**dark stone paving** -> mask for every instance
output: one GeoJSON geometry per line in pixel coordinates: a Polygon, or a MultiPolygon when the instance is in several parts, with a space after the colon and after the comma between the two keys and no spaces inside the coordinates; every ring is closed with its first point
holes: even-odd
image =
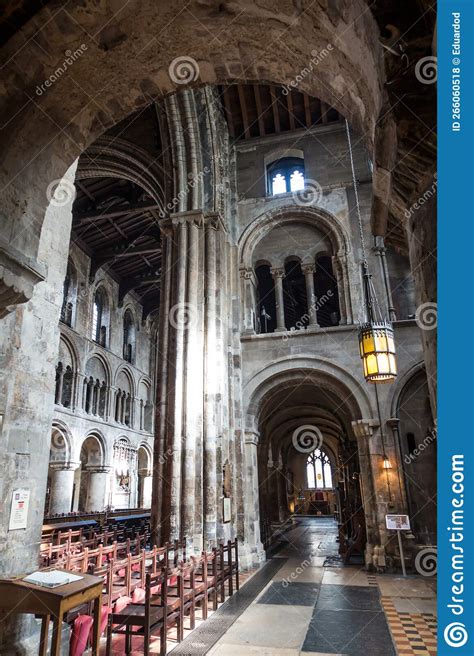
{"type": "Polygon", "coordinates": [[[378,588],[374,588],[358,586],[340,585],[322,585],[319,596],[317,606],[317,610],[348,610],[371,611],[381,611],[380,594],[378,588]]]}
{"type": "Polygon", "coordinates": [[[314,606],[318,598],[320,585],[316,583],[312,583],[294,582],[288,583],[284,581],[277,581],[272,583],[257,601],[258,604],[292,605],[309,606],[314,606]]]}
{"type": "Polygon", "coordinates": [[[301,652],[319,652],[329,654],[344,654],[350,656],[395,656],[395,652],[385,617],[383,611],[341,610],[320,610],[316,609],[312,619],[301,652]]]}
{"type": "Polygon", "coordinates": [[[381,604],[379,590],[374,588],[359,586],[333,585],[322,585],[302,649],[303,652],[319,652],[331,654],[344,654],[350,656],[396,656],[388,626],[381,604]]]}
{"type": "Polygon", "coordinates": [[[172,652],[174,656],[204,656],[210,649],[225,633],[275,575],[286,561],[282,558],[269,561],[245,583],[242,588],[231,597],[215,612],[204,622],[187,636],[172,652]]]}

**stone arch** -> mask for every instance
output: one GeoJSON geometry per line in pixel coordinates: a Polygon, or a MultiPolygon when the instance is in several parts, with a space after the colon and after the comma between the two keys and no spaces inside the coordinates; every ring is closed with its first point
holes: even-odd
{"type": "Polygon", "coordinates": [[[115,373],[114,380],[114,387],[118,387],[122,384],[121,388],[128,392],[133,396],[135,396],[135,383],[132,371],[125,365],[120,365],[117,369],[115,373]],[[128,385],[128,389],[124,389],[124,382],[127,381],[128,385]]]}
{"type": "Polygon", "coordinates": [[[138,15],[131,4],[116,13],[112,2],[106,2],[95,12],[85,12],[82,5],[75,5],[67,15],[44,6],[4,45],[5,88],[10,90],[5,99],[8,112],[2,116],[2,124],[10,126],[2,140],[3,171],[9,184],[3,199],[2,212],[13,247],[34,261],[37,255],[38,239],[46,205],[46,189],[51,182],[60,178],[75,159],[106,130],[136,110],[183,87],[175,71],[183,54],[190,56],[195,64],[190,76],[194,85],[224,84],[230,81],[269,82],[280,85],[291,84],[297,76],[299,88],[333,106],[373,143],[376,121],[383,103],[384,66],[378,27],[364,0],[346,2],[329,12],[309,12],[302,7],[284,5],[263,7],[244,3],[236,19],[232,5],[223,4],[219,13],[212,7],[193,0],[192,11],[174,15],[178,8],[171,7],[165,12],[150,0],[145,0],[138,15]],[[53,67],[50,62],[63,62],[66,43],[74,55],[74,79],[65,74],[57,84],[49,82],[53,67]],[[226,30],[226,43],[215,45],[207,39],[208,29],[198,33],[194,16],[212,29],[224,29],[237,19],[240,29],[226,30]],[[261,43],[279,39],[283,34],[294,46],[286,57],[276,48],[262,49],[261,43]],[[330,55],[318,62],[317,75],[307,69],[315,54],[326,49],[332,45],[330,55]],[[23,61],[36,61],[36,66],[25,67],[21,80],[17,74],[19,52],[23,61]],[[153,37],[166,26],[165,41],[157,48],[153,37]],[[37,23],[42,25],[41,48],[32,37],[37,33],[37,23]],[[27,150],[28,166],[18,154],[18,149],[27,150]],[[83,34],[97,33],[99,38],[90,42],[83,34]],[[36,102],[25,103],[24,98],[36,94],[36,102]]]}
{"type": "Polygon", "coordinates": [[[420,372],[426,370],[424,361],[421,361],[414,365],[402,374],[398,376],[396,381],[393,386],[392,393],[388,399],[386,407],[387,409],[387,416],[394,417],[398,417],[398,411],[400,399],[408,383],[420,372]]]}
{"type": "Polygon", "coordinates": [[[257,245],[276,225],[283,226],[290,223],[301,223],[321,229],[326,235],[331,243],[334,255],[345,255],[351,251],[349,236],[337,217],[321,207],[300,207],[294,205],[274,209],[259,216],[244,230],[239,241],[239,264],[242,269],[250,269],[252,265],[252,256],[257,245]]]}
{"type": "Polygon", "coordinates": [[[114,136],[103,135],[88,147],[86,152],[79,160],[76,175],[77,180],[100,177],[110,177],[128,180],[138,185],[164,209],[164,191],[161,180],[163,174],[158,163],[143,149],[125,140],[114,136]]]}
{"type": "Polygon", "coordinates": [[[363,385],[352,376],[348,371],[328,360],[310,355],[296,355],[280,359],[263,368],[250,379],[244,389],[244,398],[245,428],[251,432],[258,432],[257,424],[262,400],[276,388],[291,387],[303,376],[307,381],[321,385],[321,383],[345,400],[345,404],[351,415],[353,420],[372,417],[373,413],[372,405],[363,385]]]}
{"type": "Polygon", "coordinates": [[[52,424],[50,456],[49,461],[53,463],[57,462],[68,463],[72,460],[73,452],[73,437],[69,428],[65,422],[55,419],[52,424]]]}
{"type": "Polygon", "coordinates": [[[85,446],[88,453],[88,461],[85,463],[88,468],[101,468],[105,467],[108,460],[107,442],[103,434],[100,430],[94,429],[89,431],[88,431],[78,446],[79,450],[77,454],[77,460],[82,462],[81,457],[85,446]]]}

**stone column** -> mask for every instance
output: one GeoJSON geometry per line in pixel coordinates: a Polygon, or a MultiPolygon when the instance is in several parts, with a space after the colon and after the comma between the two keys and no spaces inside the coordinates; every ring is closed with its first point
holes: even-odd
{"type": "Polygon", "coordinates": [[[107,490],[107,483],[110,467],[88,468],[89,473],[88,488],[86,506],[86,512],[102,511],[107,504],[106,494],[107,490]]]}
{"type": "Polygon", "coordinates": [[[283,278],[285,274],[284,268],[271,268],[271,274],[274,280],[275,288],[275,292],[277,315],[277,325],[276,329],[282,331],[286,330],[284,310],[283,278]]]}
{"type": "Polygon", "coordinates": [[[265,554],[260,537],[259,487],[258,476],[258,448],[259,434],[251,430],[246,430],[244,440],[245,447],[244,458],[244,499],[245,517],[244,521],[245,529],[245,542],[240,552],[241,563],[244,568],[248,568],[257,565],[265,559],[265,554]]]}
{"type": "Polygon", "coordinates": [[[314,282],[314,276],[316,269],[315,264],[304,264],[301,268],[305,277],[309,322],[309,327],[318,327],[316,309],[316,300],[314,282]]]}
{"type": "Polygon", "coordinates": [[[138,470],[138,474],[140,482],[140,497],[138,500],[139,506],[142,508],[150,508],[152,499],[152,483],[153,479],[151,470],[148,469],[138,470]]]}
{"type": "Polygon", "coordinates": [[[50,501],[49,514],[55,514],[67,513],[71,512],[75,471],[80,463],[50,463],[51,475],[50,501]]]}
{"type": "Polygon", "coordinates": [[[380,236],[375,236],[375,245],[373,249],[375,254],[379,256],[381,275],[384,285],[389,321],[396,321],[396,315],[392,297],[389,275],[386,254],[386,249],[384,243],[384,238],[380,236]]]}
{"type": "Polygon", "coordinates": [[[206,226],[205,261],[205,285],[207,302],[205,308],[205,345],[204,376],[205,380],[204,425],[203,445],[204,449],[203,474],[204,528],[205,547],[216,542],[217,533],[217,499],[216,476],[217,421],[216,394],[218,389],[217,370],[217,362],[216,303],[217,299],[216,252],[217,242],[215,226],[210,223],[206,226]]]}
{"type": "MultiPolygon", "coordinates": [[[[16,309],[0,319],[0,411],[3,415],[0,441],[1,483],[3,512],[0,518],[0,542],[1,546],[0,577],[7,577],[28,573],[38,568],[39,548],[43,520],[50,449],[50,439],[54,408],[55,378],[55,366],[58,360],[59,324],[64,277],[66,273],[69,245],[73,195],[70,191],[73,186],[76,163],[57,187],[52,202],[47,209],[41,231],[38,258],[44,271],[44,279],[36,285],[27,303],[16,305],[16,309]],[[26,529],[9,530],[10,509],[14,491],[19,488],[29,489],[30,497],[26,529]]],[[[31,616],[11,615],[0,622],[0,654],[31,653],[31,642],[27,647],[26,639],[33,635],[36,625],[31,616]]],[[[21,285],[15,292],[7,304],[18,302],[21,291],[21,285]]],[[[39,215],[28,218],[39,223],[39,215]]],[[[24,239],[29,239],[29,231],[25,230],[24,239]]]]}
{"type": "Polygon", "coordinates": [[[257,313],[255,299],[256,280],[254,270],[245,268],[240,270],[241,290],[242,324],[242,330],[243,334],[255,334],[256,328],[257,313]]]}

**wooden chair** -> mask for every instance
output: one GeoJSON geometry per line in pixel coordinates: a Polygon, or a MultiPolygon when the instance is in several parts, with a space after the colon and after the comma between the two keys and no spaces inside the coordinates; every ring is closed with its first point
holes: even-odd
{"type": "Polygon", "coordinates": [[[143,650],[144,656],[149,656],[152,632],[159,631],[160,635],[160,656],[165,656],[167,649],[167,630],[173,626],[177,626],[179,642],[182,632],[182,586],[180,586],[180,596],[168,600],[168,570],[156,575],[147,574],[145,584],[145,599],[144,603],[129,604],[122,612],[118,613],[113,612],[109,615],[107,639],[106,656],[112,656],[112,638],[114,634],[125,635],[125,652],[127,656],[131,654],[133,636],[143,637],[144,643],[143,650]]]}

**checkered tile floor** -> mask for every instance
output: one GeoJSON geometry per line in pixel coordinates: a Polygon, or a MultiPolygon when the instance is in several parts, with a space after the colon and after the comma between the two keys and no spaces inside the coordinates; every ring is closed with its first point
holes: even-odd
{"type": "Polygon", "coordinates": [[[431,656],[437,654],[437,642],[436,638],[437,628],[436,616],[429,614],[414,614],[397,611],[393,603],[389,597],[382,597],[381,600],[385,613],[399,656],[418,655],[431,656]]]}

